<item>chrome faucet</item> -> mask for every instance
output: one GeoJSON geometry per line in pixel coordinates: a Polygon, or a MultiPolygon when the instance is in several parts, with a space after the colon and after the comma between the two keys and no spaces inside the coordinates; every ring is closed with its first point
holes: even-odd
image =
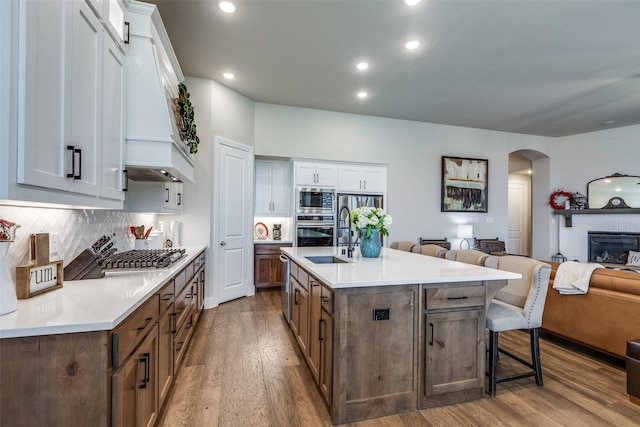
{"type": "Polygon", "coordinates": [[[354,246],[352,240],[352,236],[350,212],[349,208],[346,206],[342,206],[339,213],[338,217],[340,218],[344,209],[347,213],[348,229],[348,240],[347,255],[350,259],[352,257],[354,249],[354,246]]]}

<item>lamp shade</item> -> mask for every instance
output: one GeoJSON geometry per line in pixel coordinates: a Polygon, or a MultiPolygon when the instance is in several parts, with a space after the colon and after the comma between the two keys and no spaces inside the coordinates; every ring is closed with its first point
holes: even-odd
{"type": "Polygon", "coordinates": [[[473,225],[467,224],[459,224],[457,227],[457,238],[465,239],[472,238],[473,236],[473,225]]]}

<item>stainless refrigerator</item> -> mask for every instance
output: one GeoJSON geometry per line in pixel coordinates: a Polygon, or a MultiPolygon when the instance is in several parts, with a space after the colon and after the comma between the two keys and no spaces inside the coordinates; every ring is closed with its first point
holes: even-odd
{"type": "MultiPolygon", "coordinates": [[[[383,196],[379,195],[349,194],[344,194],[338,193],[336,207],[337,207],[336,216],[337,228],[336,226],[337,246],[347,246],[349,239],[349,233],[352,233],[352,244],[358,245],[360,240],[359,234],[350,229],[350,222],[349,217],[350,213],[353,209],[366,206],[383,208],[383,196]]],[[[380,239],[383,240],[383,235],[380,233],[380,239]]]]}

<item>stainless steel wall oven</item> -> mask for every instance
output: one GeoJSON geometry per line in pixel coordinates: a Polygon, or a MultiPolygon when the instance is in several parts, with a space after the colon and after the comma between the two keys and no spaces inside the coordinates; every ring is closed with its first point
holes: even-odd
{"type": "Polygon", "coordinates": [[[296,219],[296,246],[300,247],[309,246],[335,246],[335,219],[333,215],[298,215],[296,219]]]}

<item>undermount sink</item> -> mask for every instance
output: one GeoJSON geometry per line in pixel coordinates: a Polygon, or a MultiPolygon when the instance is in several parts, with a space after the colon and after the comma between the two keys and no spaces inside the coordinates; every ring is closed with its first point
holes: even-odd
{"type": "Polygon", "coordinates": [[[306,258],[314,263],[319,264],[323,264],[344,263],[348,263],[348,261],[338,258],[334,256],[308,256],[304,257],[306,258]]]}

